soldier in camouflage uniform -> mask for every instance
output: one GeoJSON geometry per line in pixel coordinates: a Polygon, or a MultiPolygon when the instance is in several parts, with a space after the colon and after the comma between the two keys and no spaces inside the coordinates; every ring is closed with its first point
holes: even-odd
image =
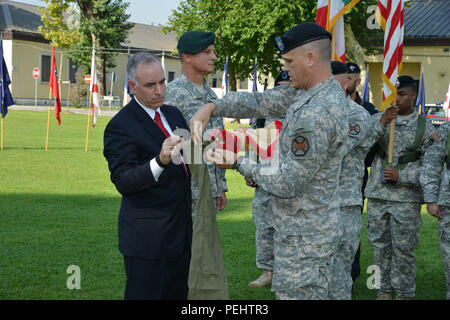
{"type": "MultiPolygon", "coordinates": [[[[263,270],[262,274],[256,279],[252,281],[247,285],[250,287],[263,287],[272,283],[273,269],[273,256],[274,246],[273,241],[274,229],[271,222],[272,216],[272,212],[269,192],[261,188],[250,179],[246,178],[246,184],[255,188],[254,198],[252,205],[253,220],[256,227],[255,239],[256,255],[256,264],[258,268],[263,270]]],[[[289,83],[289,75],[284,71],[279,74],[275,80],[275,86],[281,85],[289,83]]],[[[252,124],[252,128],[256,129],[260,127],[257,125],[261,122],[260,120],[264,121],[264,125],[261,127],[266,127],[276,120],[282,121],[282,119],[259,119],[252,124]]],[[[259,159],[262,164],[268,164],[268,160],[259,159]]]]}
{"type": "MultiPolygon", "coordinates": [[[[212,99],[216,99],[217,97],[213,90],[206,84],[205,76],[214,72],[214,62],[216,59],[214,52],[214,46],[215,34],[211,32],[193,31],[188,31],[181,36],[178,42],[177,47],[182,57],[182,73],[180,77],[174,80],[167,85],[165,101],[166,104],[176,106],[180,111],[188,122],[191,118],[200,107],[212,99]]],[[[226,203],[226,197],[225,192],[228,191],[225,176],[225,171],[212,165],[208,165],[211,181],[211,192],[215,200],[217,210],[224,210],[226,203]]],[[[194,222],[199,196],[198,187],[192,178],[192,217],[194,222]]],[[[211,118],[211,122],[207,125],[207,129],[214,128],[223,129],[224,125],[222,117],[211,118]]]]}
{"type": "Polygon", "coordinates": [[[450,300],[450,158],[450,121],[440,126],[439,131],[440,138],[433,145],[429,147],[425,153],[424,160],[420,177],[420,183],[422,187],[424,195],[424,202],[427,203],[427,212],[438,219],[438,234],[440,242],[441,251],[443,256],[447,291],[446,298],[450,300]]]}
{"type": "MultiPolygon", "coordinates": [[[[329,288],[331,269],[331,260],[337,249],[338,242],[342,234],[339,218],[339,178],[348,132],[346,97],[338,82],[332,77],[330,72],[331,36],[325,29],[314,23],[307,22],[293,27],[282,36],[276,38],[277,47],[282,53],[285,64],[284,68],[289,74],[292,86],[303,90],[297,90],[291,104],[282,104],[275,100],[267,100],[270,96],[267,91],[272,91],[272,97],[277,93],[286,93],[286,88],[282,86],[260,93],[228,93],[223,100],[216,100],[200,109],[191,121],[191,130],[198,142],[197,126],[200,120],[203,125],[211,115],[238,118],[247,118],[252,116],[258,118],[284,117],[283,126],[280,132],[276,155],[279,159],[279,163],[269,175],[264,165],[245,163],[223,164],[215,163],[225,168],[233,168],[254,181],[260,186],[271,193],[275,244],[272,289],[276,294],[277,299],[329,299],[329,288]],[[252,109],[253,104],[259,104],[261,109],[252,109]]],[[[215,150],[210,156],[222,156],[220,150],[215,150]]]]}
{"type": "Polygon", "coordinates": [[[386,121],[381,120],[382,124],[387,127],[377,145],[379,151],[374,160],[366,189],[367,202],[367,235],[373,251],[373,265],[379,266],[381,278],[377,299],[381,300],[392,299],[392,293],[395,292],[399,300],[411,299],[415,294],[415,275],[416,261],[414,251],[419,242],[419,232],[422,222],[420,213],[423,197],[419,182],[419,177],[423,160],[423,152],[438,138],[436,130],[430,122],[418,114],[414,107],[414,101],[417,95],[416,84],[411,76],[400,76],[398,80],[396,106],[388,108],[385,112],[373,115],[374,119],[380,119],[386,113],[399,114],[395,119],[395,129],[392,167],[387,166],[387,148],[389,137],[389,126],[386,121]]]}
{"type": "MultiPolygon", "coordinates": [[[[344,300],[351,300],[352,284],[353,283],[351,274],[352,264],[359,245],[362,226],[361,210],[363,205],[362,186],[365,169],[364,161],[369,150],[381,134],[383,130],[381,123],[372,119],[370,115],[363,107],[356,103],[348,96],[348,123],[349,129],[348,133],[347,146],[348,153],[344,158],[341,171],[339,184],[340,192],[340,217],[343,228],[343,234],[336,254],[333,259],[333,268],[330,295],[331,299],[344,300]]],[[[333,74],[336,79],[341,85],[345,92],[348,84],[348,71],[347,67],[344,63],[337,61],[333,61],[331,65],[333,74]]]]}

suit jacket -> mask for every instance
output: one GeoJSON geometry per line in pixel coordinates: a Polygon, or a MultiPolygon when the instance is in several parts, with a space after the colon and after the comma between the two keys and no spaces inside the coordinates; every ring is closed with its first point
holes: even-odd
{"type": "MultiPolygon", "coordinates": [[[[180,255],[186,245],[190,249],[192,238],[191,199],[190,172],[187,177],[181,165],[176,165],[172,162],[167,166],[159,177],[157,182],[154,178],[148,162],[159,154],[163,142],[166,138],[160,128],[134,99],[114,116],[107,125],[104,134],[104,155],[108,162],[111,178],[122,198],[118,221],[118,231],[119,251],[126,256],[151,259],[172,258],[180,255]]],[[[189,130],[187,123],[179,110],[172,106],[165,105],[160,108],[172,129],[181,128],[189,130]]]]}

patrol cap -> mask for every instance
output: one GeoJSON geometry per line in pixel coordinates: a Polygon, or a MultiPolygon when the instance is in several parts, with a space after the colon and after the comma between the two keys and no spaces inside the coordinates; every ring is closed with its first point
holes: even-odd
{"type": "Polygon", "coordinates": [[[347,62],[346,65],[348,69],[348,73],[351,74],[360,74],[361,72],[361,70],[359,66],[355,63],[351,62],[347,62]]]}
{"type": "Polygon", "coordinates": [[[331,65],[332,74],[335,75],[341,74],[348,73],[348,69],[346,65],[342,62],[338,61],[333,61],[332,60],[331,65]]]}
{"type": "Polygon", "coordinates": [[[276,46],[281,53],[283,54],[295,48],[305,44],[311,42],[318,40],[327,38],[331,40],[332,36],[328,31],[321,26],[315,23],[311,22],[306,22],[297,25],[293,27],[287,31],[282,35],[275,38],[276,46]]]}
{"type": "Polygon", "coordinates": [[[411,87],[416,88],[416,81],[410,76],[407,75],[403,76],[399,76],[397,80],[397,86],[396,84],[397,89],[405,88],[407,87],[411,87]]]}
{"type": "Polygon", "coordinates": [[[180,53],[196,54],[206,49],[209,45],[214,44],[215,38],[215,33],[211,32],[208,32],[192,30],[184,33],[179,39],[177,44],[177,48],[180,53]]]}
{"type": "Polygon", "coordinates": [[[289,76],[287,72],[286,71],[282,71],[277,77],[275,80],[275,84],[273,85],[277,86],[279,82],[284,81],[289,81],[289,76]]]}

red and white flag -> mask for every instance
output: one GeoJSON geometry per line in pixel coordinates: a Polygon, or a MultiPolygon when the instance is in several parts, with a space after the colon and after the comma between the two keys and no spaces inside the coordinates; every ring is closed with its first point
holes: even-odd
{"type": "Polygon", "coordinates": [[[347,12],[361,0],[318,0],[316,18],[316,24],[320,25],[332,34],[332,53],[331,60],[336,60],[345,63],[345,47],[344,24],[343,16],[347,12]]]}
{"type": "Polygon", "coordinates": [[[443,108],[446,116],[446,121],[450,121],[450,112],[449,107],[450,101],[450,84],[449,82],[449,87],[446,95],[443,108]]]}
{"type": "Polygon", "coordinates": [[[90,86],[89,90],[92,98],[93,123],[93,127],[95,127],[97,118],[100,113],[100,107],[98,89],[98,79],[96,70],[95,55],[95,44],[94,44],[92,53],[91,70],[90,75],[91,73],[91,79],[90,86]]]}
{"type": "Polygon", "coordinates": [[[61,103],[59,95],[58,81],[57,74],[57,70],[55,54],[55,48],[56,47],[52,46],[52,52],[51,65],[50,76],[49,85],[50,91],[50,95],[53,95],[55,100],[55,110],[56,118],[58,122],[58,124],[61,124],[61,120],[60,116],[61,110],[61,103]]]}
{"type": "Polygon", "coordinates": [[[382,75],[383,85],[383,101],[380,110],[383,111],[396,100],[396,84],[398,76],[402,66],[404,27],[404,0],[379,0],[378,2],[376,15],[378,22],[384,31],[384,55],[382,75]]]}

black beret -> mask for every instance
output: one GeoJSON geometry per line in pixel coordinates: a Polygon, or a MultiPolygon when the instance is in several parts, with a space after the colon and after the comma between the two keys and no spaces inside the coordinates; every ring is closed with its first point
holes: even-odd
{"type": "Polygon", "coordinates": [[[180,53],[196,54],[206,49],[209,45],[214,44],[215,38],[215,33],[211,32],[198,31],[192,30],[194,31],[187,31],[180,37],[178,41],[177,48],[180,53]]]}
{"type": "Polygon", "coordinates": [[[299,24],[293,27],[287,31],[281,36],[275,38],[276,45],[279,51],[283,54],[295,48],[310,42],[318,40],[327,38],[331,40],[332,36],[328,31],[321,26],[315,23],[311,22],[304,22],[306,23],[299,24]]]}
{"type": "Polygon", "coordinates": [[[346,65],[348,69],[348,73],[351,74],[360,74],[361,72],[361,70],[359,66],[355,63],[351,62],[347,62],[346,65]]]}
{"type": "Polygon", "coordinates": [[[399,76],[397,80],[397,84],[396,85],[397,89],[399,89],[407,87],[416,87],[416,81],[410,76],[406,75],[404,76],[399,76]]]}
{"type": "Polygon", "coordinates": [[[338,61],[333,61],[332,60],[331,65],[332,74],[335,75],[341,74],[348,73],[348,69],[346,65],[342,62],[338,61]]]}
{"type": "Polygon", "coordinates": [[[273,85],[277,86],[279,82],[284,81],[289,81],[289,76],[287,72],[286,71],[282,71],[277,77],[275,80],[275,84],[273,85]]]}

